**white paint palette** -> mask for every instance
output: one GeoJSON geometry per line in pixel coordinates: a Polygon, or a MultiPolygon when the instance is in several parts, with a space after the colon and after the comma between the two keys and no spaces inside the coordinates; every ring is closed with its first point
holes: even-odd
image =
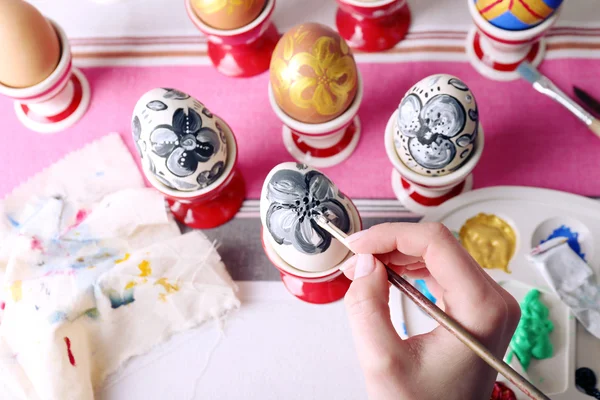
{"type": "MultiPolygon", "coordinates": [[[[493,214],[501,218],[511,225],[517,236],[517,245],[509,266],[510,274],[498,269],[484,270],[520,302],[530,289],[536,288],[541,291],[541,299],[548,307],[555,327],[550,337],[554,347],[554,357],[544,360],[533,360],[527,372],[527,379],[554,400],[585,400],[590,397],[578,391],[575,386],[574,378],[576,366],[576,321],[568,309],[550,289],[541,275],[526,257],[530,250],[563,225],[578,233],[578,240],[587,262],[599,277],[600,258],[594,248],[600,243],[600,204],[590,199],[566,193],[536,188],[503,186],[477,190],[459,196],[445,203],[425,217],[422,221],[439,221],[456,233],[469,218],[481,213],[493,214]]],[[[431,331],[438,324],[402,295],[401,299],[406,335],[411,336],[431,331]]],[[[509,384],[519,400],[528,398],[509,384]]],[[[507,381],[500,375],[497,380],[507,381]]],[[[512,367],[521,373],[520,368],[512,367]]]]}

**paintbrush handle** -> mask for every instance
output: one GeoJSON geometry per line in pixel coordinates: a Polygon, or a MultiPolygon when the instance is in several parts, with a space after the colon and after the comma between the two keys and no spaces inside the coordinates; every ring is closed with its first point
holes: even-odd
{"type": "Polygon", "coordinates": [[[497,357],[493,354],[460,324],[449,316],[407,281],[389,267],[385,266],[389,281],[432,318],[456,337],[494,369],[506,378],[530,398],[536,400],[550,400],[546,395],[519,374],[511,367],[501,359],[497,357]]]}
{"type": "Polygon", "coordinates": [[[555,85],[546,77],[543,76],[533,84],[534,89],[558,102],[570,111],[583,122],[587,125],[591,125],[595,118],[578,104],[574,101],[555,85]]]}

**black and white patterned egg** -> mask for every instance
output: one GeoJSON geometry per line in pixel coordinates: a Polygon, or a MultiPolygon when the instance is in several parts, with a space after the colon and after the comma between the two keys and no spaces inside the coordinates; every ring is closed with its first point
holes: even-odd
{"type": "Polygon", "coordinates": [[[227,144],[222,124],[215,117],[202,103],[187,94],[175,89],[156,88],[143,95],[135,106],[132,122],[132,134],[144,168],[166,187],[181,191],[192,191],[204,189],[216,181],[223,173],[227,160],[227,144]]]}
{"type": "Polygon", "coordinates": [[[406,94],[399,106],[394,139],[397,154],[405,165],[414,172],[427,176],[443,176],[458,170],[469,158],[473,152],[478,131],[478,110],[474,96],[467,86],[459,79],[451,75],[439,74],[425,78],[413,86],[406,94]]]}

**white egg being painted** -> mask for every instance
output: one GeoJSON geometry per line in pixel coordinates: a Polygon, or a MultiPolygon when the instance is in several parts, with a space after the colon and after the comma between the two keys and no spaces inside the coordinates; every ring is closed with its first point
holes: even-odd
{"type": "Polygon", "coordinates": [[[316,272],[331,269],[343,261],[349,255],[349,250],[316,223],[315,217],[322,214],[341,230],[349,235],[361,228],[356,226],[356,221],[354,205],[335,185],[329,178],[319,171],[306,165],[290,162],[277,165],[271,170],[264,182],[260,202],[260,214],[266,238],[273,246],[276,253],[291,266],[302,271],[316,272]]]}
{"type": "Polygon", "coordinates": [[[467,161],[474,150],[479,121],[477,104],[474,95],[460,79],[450,75],[439,74],[430,76],[420,81],[406,93],[398,108],[398,118],[396,122],[394,139],[397,154],[405,165],[413,171],[425,176],[440,176],[447,175],[457,170],[467,161]]]}
{"type": "Polygon", "coordinates": [[[216,181],[223,173],[227,160],[227,141],[222,126],[209,110],[199,101],[187,94],[175,89],[156,88],[144,94],[136,104],[132,120],[132,134],[144,168],[155,176],[157,180],[169,188],[181,191],[192,191],[204,189],[216,181]]]}

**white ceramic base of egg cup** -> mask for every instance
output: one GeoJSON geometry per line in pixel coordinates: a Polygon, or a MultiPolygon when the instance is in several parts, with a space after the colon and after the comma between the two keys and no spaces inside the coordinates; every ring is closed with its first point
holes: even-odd
{"type": "Polygon", "coordinates": [[[197,15],[193,9],[190,0],[185,0],[186,11],[191,21],[208,39],[208,54],[212,63],[219,72],[225,75],[235,77],[250,77],[261,73],[269,69],[272,53],[280,37],[278,32],[271,20],[275,7],[275,0],[267,0],[263,9],[256,19],[247,25],[240,28],[228,30],[216,29],[204,23],[197,15]]]}
{"type": "Polygon", "coordinates": [[[467,56],[472,66],[482,75],[492,80],[503,81],[516,80],[520,78],[517,68],[521,62],[526,61],[537,67],[544,59],[546,48],[545,41],[543,37],[549,28],[555,23],[559,16],[562,5],[547,19],[538,25],[526,30],[512,31],[496,27],[484,18],[479,12],[474,1],[468,1],[470,13],[475,25],[470,31],[467,37],[466,46],[467,56]]]}
{"type": "MultiPolygon", "coordinates": [[[[285,261],[281,258],[275,249],[273,239],[263,226],[261,233],[261,237],[264,251],[271,262],[279,271],[283,283],[287,290],[293,295],[303,301],[314,304],[325,304],[337,301],[344,297],[351,283],[339,268],[347,259],[353,256],[353,253],[349,251],[346,257],[339,263],[326,270],[317,272],[309,272],[296,268],[285,261]]],[[[356,232],[362,230],[362,220],[354,204],[350,201],[351,207],[350,212],[353,226],[357,227],[356,232]]]]}
{"type": "Polygon", "coordinates": [[[222,174],[215,182],[203,189],[189,192],[172,189],[164,185],[144,166],[142,170],[147,181],[157,190],[163,194],[172,213],[177,220],[189,227],[195,229],[210,229],[223,225],[234,217],[242,206],[246,192],[244,179],[236,166],[237,162],[237,145],[235,137],[230,127],[222,119],[215,115],[215,119],[222,125],[227,144],[227,160],[222,174]]]}
{"type": "Polygon", "coordinates": [[[357,79],[357,92],[354,100],[345,112],[333,120],[318,124],[310,124],[297,121],[286,114],[278,105],[275,100],[271,84],[269,84],[269,99],[272,107],[277,116],[284,124],[282,131],[283,140],[286,148],[293,158],[299,162],[317,168],[325,168],[334,166],[343,162],[353,153],[360,139],[361,129],[360,119],[357,115],[363,96],[363,85],[362,78],[358,72],[357,79]]]}
{"type": "Polygon", "coordinates": [[[91,97],[91,93],[89,83],[81,71],[72,66],[72,56],[67,36],[60,26],[50,20],[59,37],[62,53],[58,65],[48,78],[36,85],[26,88],[13,88],[5,86],[0,83],[0,93],[14,99],[15,112],[23,125],[34,131],[47,134],[62,131],[74,125],[87,111],[91,97]]]}
{"type": "Polygon", "coordinates": [[[450,199],[472,189],[473,181],[472,171],[480,160],[484,146],[484,133],[480,122],[478,128],[478,134],[475,140],[475,148],[468,161],[456,171],[443,176],[424,176],[409,169],[398,156],[394,142],[395,126],[398,116],[397,109],[387,122],[384,140],[387,155],[394,167],[391,176],[392,187],[396,196],[405,207],[412,212],[419,215],[426,215],[438,206],[450,199]]]}

